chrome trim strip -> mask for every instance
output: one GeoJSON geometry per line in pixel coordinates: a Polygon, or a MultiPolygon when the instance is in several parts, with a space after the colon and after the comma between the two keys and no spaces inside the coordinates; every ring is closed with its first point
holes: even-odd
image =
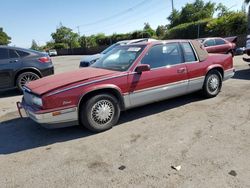
{"type": "Polygon", "coordinates": [[[133,107],[147,104],[152,102],[153,101],[158,101],[174,97],[180,96],[180,95],[200,90],[202,87],[204,82],[205,76],[200,76],[202,77],[198,77],[181,81],[171,83],[157,86],[139,90],[132,92],[124,94],[123,97],[124,101],[125,109],[128,109],[133,107]],[[138,99],[132,99],[132,97],[136,97],[138,99]],[[150,94],[150,97],[145,96],[150,94]],[[136,103],[136,105],[134,101],[138,102],[136,103]],[[156,96],[156,98],[153,97],[156,96]]]}
{"type": "Polygon", "coordinates": [[[171,98],[183,95],[183,94],[187,93],[188,82],[186,81],[182,82],[177,82],[174,84],[169,84],[164,87],[152,88],[151,88],[147,90],[140,90],[140,92],[136,92],[132,93],[125,97],[126,103],[125,102],[125,107],[126,109],[144,105],[154,102],[155,102],[171,98]]]}
{"type": "Polygon", "coordinates": [[[186,83],[189,81],[187,80],[182,80],[184,81],[180,81],[166,84],[156,86],[152,87],[139,90],[134,91],[133,93],[137,93],[146,91],[151,90],[162,88],[169,87],[175,85],[186,83]]]}
{"type": "Polygon", "coordinates": [[[127,72],[126,74],[118,75],[119,76],[114,76],[110,77],[97,80],[96,80],[89,82],[81,84],[67,88],[53,92],[48,95],[49,96],[50,96],[60,93],[73,89],[87,85],[88,85],[99,82],[115,78],[126,76],[129,74],[127,72]]]}
{"type": "Polygon", "coordinates": [[[193,79],[188,79],[184,80],[171,83],[160,85],[144,89],[139,90],[132,92],[135,93],[140,92],[148,90],[155,89],[163,87],[171,86],[173,85],[180,84],[192,81],[200,80],[201,79],[205,79],[205,76],[200,76],[202,77],[191,78],[193,79]]]}

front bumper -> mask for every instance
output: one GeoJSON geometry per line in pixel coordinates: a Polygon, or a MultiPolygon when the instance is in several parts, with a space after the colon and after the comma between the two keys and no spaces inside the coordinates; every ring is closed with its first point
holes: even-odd
{"type": "Polygon", "coordinates": [[[37,123],[38,123],[42,126],[49,129],[67,127],[77,125],[78,125],[78,112],[77,107],[73,107],[44,113],[40,113],[40,112],[35,110],[31,107],[25,104],[25,102],[17,102],[17,106],[20,117],[28,117],[37,123]]]}

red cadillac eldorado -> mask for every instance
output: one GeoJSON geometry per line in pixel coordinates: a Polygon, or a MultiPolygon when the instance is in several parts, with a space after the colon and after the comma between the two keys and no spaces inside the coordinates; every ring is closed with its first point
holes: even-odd
{"type": "Polygon", "coordinates": [[[83,68],[73,72],[69,72],[48,77],[28,83],[24,89],[24,96],[22,102],[17,103],[20,115],[24,114],[36,122],[48,128],[55,128],[76,125],[80,124],[95,132],[100,132],[109,129],[118,122],[121,111],[135,107],[171,98],[201,90],[205,96],[209,98],[217,96],[221,89],[223,81],[228,79],[234,75],[233,61],[231,55],[221,54],[209,54],[197,40],[169,40],[167,41],[159,41],[140,43],[120,46],[115,48],[95,63],[87,68],[83,68]]]}

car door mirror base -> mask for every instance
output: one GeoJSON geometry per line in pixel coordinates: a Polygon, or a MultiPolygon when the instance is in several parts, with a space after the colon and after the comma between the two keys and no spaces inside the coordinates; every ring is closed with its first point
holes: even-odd
{"type": "Polygon", "coordinates": [[[150,65],[146,64],[141,64],[140,66],[139,64],[135,70],[135,73],[136,71],[139,75],[140,74],[143,72],[151,70],[150,69],[150,65]]]}

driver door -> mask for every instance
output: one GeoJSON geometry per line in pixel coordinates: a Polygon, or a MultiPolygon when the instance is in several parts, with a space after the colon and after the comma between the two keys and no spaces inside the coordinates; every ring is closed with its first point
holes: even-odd
{"type": "Polygon", "coordinates": [[[152,47],[144,57],[141,62],[141,64],[149,64],[152,70],[143,72],[141,74],[135,73],[129,75],[128,80],[130,84],[130,88],[129,93],[131,107],[138,106],[173,97],[181,95],[187,92],[188,84],[188,78],[186,65],[184,63],[181,49],[179,43],[166,43],[168,44],[157,45],[152,47]]]}

